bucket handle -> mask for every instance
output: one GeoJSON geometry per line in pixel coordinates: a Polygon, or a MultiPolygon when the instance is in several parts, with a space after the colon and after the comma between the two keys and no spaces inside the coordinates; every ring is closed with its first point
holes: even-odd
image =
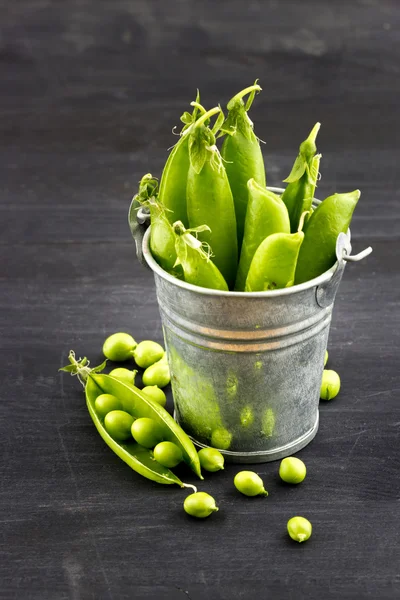
{"type": "Polygon", "coordinates": [[[150,224],[150,212],[148,208],[141,205],[134,197],[131,203],[128,214],[128,221],[132,236],[135,242],[137,257],[141,264],[150,269],[150,268],[144,258],[143,251],[143,238],[146,231],[150,224]]]}
{"type": "Polygon", "coordinates": [[[316,299],[317,303],[321,308],[325,308],[331,305],[334,301],[343,273],[347,261],[353,262],[357,262],[369,255],[372,251],[372,247],[368,247],[356,255],[351,255],[352,248],[350,242],[350,237],[344,233],[339,233],[336,244],[337,267],[330,280],[318,286],[316,290],[316,299]]]}

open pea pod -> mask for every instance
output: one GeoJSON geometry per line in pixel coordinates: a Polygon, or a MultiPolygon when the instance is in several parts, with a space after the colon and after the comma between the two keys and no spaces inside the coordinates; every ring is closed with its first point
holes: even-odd
{"type": "Polygon", "coordinates": [[[124,410],[136,418],[145,417],[154,419],[162,428],[164,440],[172,442],[179,446],[182,451],[183,457],[186,462],[200,479],[202,479],[200,463],[196,450],[192,442],[188,436],[165,409],[145,395],[137,388],[116,379],[108,375],[97,373],[90,373],[89,377],[98,389],[97,396],[101,393],[111,394],[117,397],[121,402],[124,410]]]}
{"type": "Polygon", "coordinates": [[[94,377],[89,375],[85,388],[87,408],[97,430],[102,438],[114,453],[126,463],[135,471],[146,478],[158,483],[167,484],[176,484],[185,487],[182,481],[171,471],[167,468],[163,466],[154,459],[152,451],[144,447],[133,441],[124,443],[115,441],[107,432],[104,426],[104,421],[97,414],[95,408],[95,401],[97,397],[102,391],[93,378],[94,377]]]}

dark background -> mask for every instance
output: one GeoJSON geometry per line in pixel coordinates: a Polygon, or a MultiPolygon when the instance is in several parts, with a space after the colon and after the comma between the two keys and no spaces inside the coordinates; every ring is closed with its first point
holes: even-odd
{"type": "Polygon", "coordinates": [[[397,0],[278,1],[110,0],[64,1],[20,0],[0,2],[0,200],[1,288],[0,309],[1,437],[0,598],[10,599],[199,599],[296,598],[386,599],[400,597],[399,553],[399,324],[399,140],[400,8],[397,0]],[[316,440],[298,454],[308,466],[307,480],[295,489],[278,483],[276,462],[256,467],[270,492],[269,498],[249,500],[235,493],[231,480],[240,467],[228,466],[224,473],[210,476],[200,488],[214,495],[221,510],[206,521],[194,522],[181,510],[185,492],[141,479],[103,444],[91,423],[78,381],[56,371],[66,362],[70,348],[98,363],[104,338],[113,331],[130,330],[137,339],[162,339],[152,274],[137,263],[127,224],[127,208],[141,176],[149,171],[158,176],[175,139],[171,132],[199,86],[206,107],[225,102],[258,76],[263,89],[250,112],[265,153],[268,183],[276,186],[287,176],[299,145],[317,120],[322,122],[318,146],[323,155],[319,197],[360,187],[363,193],[352,224],[354,252],[372,244],[374,253],[360,264],[348,266],[337,300],[329,343],[330,366],[342,375],[342,391],[336,400],[321,406],[321,426],[316,440]],[[285,531],[287,519],[301,513],[313,522],[314,535],[304,546],[290,542],[285,531]]]}

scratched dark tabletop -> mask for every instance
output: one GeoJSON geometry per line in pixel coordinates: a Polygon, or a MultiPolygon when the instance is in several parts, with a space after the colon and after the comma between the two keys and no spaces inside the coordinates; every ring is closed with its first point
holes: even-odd
{"type": "Polygon", "coordinates": [[[0,307],[1,437],[0,598],[5,599],[155,599],[227,600],[261,598],[292,599],[392,599],[400,597],[399,469],[400,465],[399,340],[400,247],[399,142],[400,9],[397,0],[220,2],[187,0],[85,1],[0,1],[0,174],[1,288],[0,307]],[[206,106],[222,103],[258,77],[263,88],[250,112],[264,149],[269,185],[278,185],[288,175],[299,144],[317,120],[322,122],[318,146],[323,155],[318,197],[359,187],[363,193],[352,224],[354,252],[372,244],[374,253],[360,264],[348,266],[336,302],[329,342],[330,366],[341,374],[342,390],[337,399],[320,407],[321,425],[316,439],[298,455],[307,463],[308,477],[298,488],[284,487],[277,479],[278,463],[257,465],[271,496],[250,500],[235,492],[231,480],[240,467],[229,464],[224,472],[209,476],[201,487],[216,498],[221,510],[206,521],[192,521],[181,509],[186,492],[142,479],[114,455],[99,437],[90,419],[78,380],[58,372],[71,348],[99,363],[103,339],[114,331],[129,331],[138,339],[163,340],[152,274],[137,263],[127,224],[127,208],[141,176],[149,171],[158,176],[175,139],[171,132],[199,87],[206,106]],[[310,518],[315,532],[304,545],[293,544],[286,534],[286,521],[296,513],[310,518]]]}

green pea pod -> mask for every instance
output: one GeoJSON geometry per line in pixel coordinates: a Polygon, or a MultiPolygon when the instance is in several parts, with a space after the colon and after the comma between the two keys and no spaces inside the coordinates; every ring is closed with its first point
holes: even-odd
{"type": "Polygon", "coordinates": [[[192,114],[186,112],[182,115],[181,120],[185,125],[181,133],[181,137],[170,153],[162,173],[159,192],[159,199],[167,211],[166,215],[171,224],[178,220],[182,221],[187,227],[188,225],[186,198],[187,178],[190,165],[188,141],[191,127],[201,113],[205,114],[205,109],[199,104],[200,100],[199,90],[197,93],[196,101],[192,103],[194,109],[192,114]]]}
{"type": "Polygon", "coordinates": [[[276,233],[269,236],[261,243],[254,255],[246,281],[245,290],[247,292],[264,291],[278,289],[292,286],[294,282],[297,259],[304,236],[303,231],[299,231],[293,234],[283,233],[276,233]]]}
{"type": "Polygon", "coordinates": [[[99,393],[106,393],[111,394],[119,398],[123,406],[123,410],[127,412],[136,418],[144,417],[152,418],[159,424],[162,431],[164,440],[173,442],[181,449],[184,459],[200,479],[202,480],[200,464],[196,450],[191,440],[168,412],[160,405],[151,399],[134,386],[125,383],[107,375],[95,373],[91,375],[91,380],[96,384],[100,391],[99,393]]]}
{"type": "Polygon", "coordinates": [[[170,223],[167,217],[165,207],[157,200],[158,194],[158,180],[150,174],[146,174],[142,178],[139,186],[139,190],[134,199],[138,201],[141,205],[149,208],[151,219],[150,242],[150,248],[153,256],[159,265],[168,272],[172,272],[177,258],[175,247],[175,237],[170,223]]]}
{"type": "Polygon", "coordinates": [[[250,179],[247,183],[248,193],[249,198],[247,208],[243,242],[241,250],[239,263],[235,286],[235,290],[243,292],[251,262],[257,249],[264,239],[268,236],[275,233],[290,233],[290,223],[287,208],[279,196],[268,190],[263,186],[258,184],[254,179],[250,179]]]}
{"type": "Polygon", "coordinates": [[[248,199],[247,181],[252,178],[259,184],[265,187],[266,183],[265,167],[259,141],[253,130],[253,124],[247,113],[254,99],[255,93],[261,91],[261,87],[257,83],[241,91],[231,99],[227,106],[229,113],[220,131],[226,135],[221,149],[221,153],[232,192],[235,206],[237,226],[237,235],[239,251],[242,243],[245,226],[246,210],[248,199]],[[251,93],[245,105],[243,101],[243,97],[251,93]]]}
{"type": "Polygon", "coordinates": [[[229,287],[233,287],[237,268],[238,256],[235,212],[232,194],[221,156],[215,144],[215,132],[220,128],[223,115],[220,108],[215,108],[198,119],[190,133],[189,144],[190,167],[188,175],[187,196],[187,207],[190,229],[206,224],[210,229],[199,234],[199,239],[210,244],[214,254],[213,261],[224,277],[229,287]],[[216,113],[220,113],[213,130],[204,125],[206,117],[216,113]]]}
{"type": "Polygon", "coordinates": [[[120,400],[123,410],[135,418],[146,417],[154,419],[158,424],[163,434],[163,438],[176,444],[181,449],[184,459],[200,479],[202,479],[200,463],[195,447],[188,436],[165,409],[159,404],[144,394],[133,385],[127,384],[111,376],[98,372],[104,368],[105,363],[93,369],[88,368],[89,363],[86,358],[77,361],[72,350],[69,355],[70,365],[61,369],[77,376],[80,381],[85,388],[88,410],[101,436],[113,451],[136,471],[148,478],[161,483],[177,483],[183,487],[187,487],[174,474],[164,467],[157,465],[150,450],[146,452],[134,442],[124,443],[116,442],[105,430],[103,421],[97,414],[95,408],[95,399],[102,394],[110,394],[120,400]]]}
{"type": "Polygon", "coordinates": [[[209,246],[206,242],[202,242],[196,237],[197,233],[210,230],[208,226],[204,226],[186,230],[182,222],[177,222],[172,226],[176,236],[176,242],[177,264],[182,266],[185,281],[191,284],[212,289],[223,290],[228,291],[228,286],[220,271],[214,264],[211,259],[211,250],[209,246]]]}
{"type": "Polygon", "coordinates": [[[305,238],[299,254],[295,279],[296,284],[302,283],[319,276],[334,265],[336,261],[336,243],[339,233],[346,233],[349,227],[353,213],[361,194],[359,190],[341,194],[337,193],[325,199],[314,211],[304,227],[305,238]]]}
{"type": "Polygon", "coordinates": [[[310,210],[319,173],[319,166],[321,155],[316,155],[316,146],[315,141],[320,127],[320,123],[316,123],[308,137],[300,146],[299,153],[296,159],[291,172],[284,182],[288,183],[287,187],[282,195],[282,199],[288,210],[291,226],[291,231],[296,233],[300,221],[301,215],[305,212],[310,210]]]}

